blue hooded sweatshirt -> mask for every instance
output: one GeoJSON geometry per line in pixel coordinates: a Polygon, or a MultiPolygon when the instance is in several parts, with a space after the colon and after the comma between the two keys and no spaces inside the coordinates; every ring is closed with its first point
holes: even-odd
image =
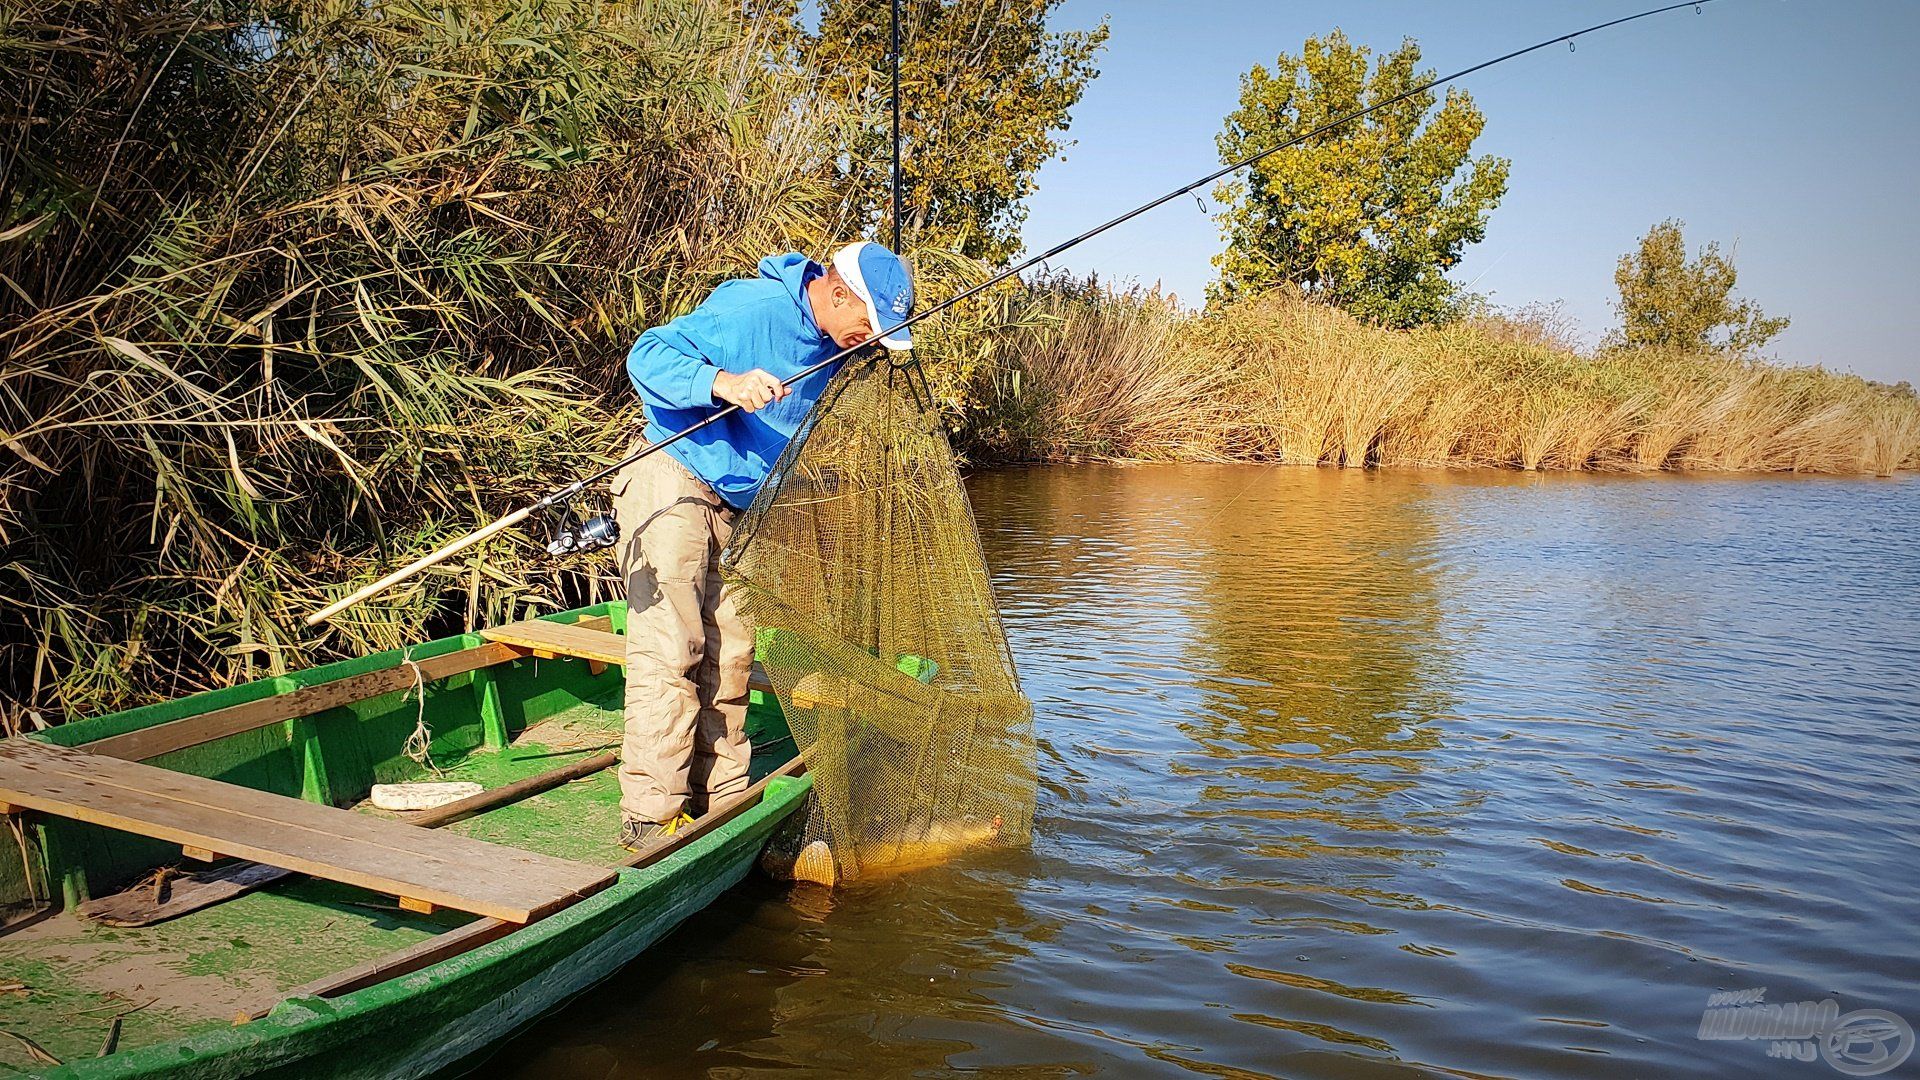
{"type": "MultiPolygon", "coordinates": [[[[727,406],[712,395],[713,380],[720,370],[740,375],[759,367],[782,380],[839,352],[839,346],[817,326],[804,290],[807,283],[824,272],[822,267],[797,252],[763,258],[757,279],[725,281],[694,311],[643,333],[627,355],[627,371],[644,405],[646,439],[656,443],[689,427],[727,406]]],[[[830,367],[793,384],[790,395],[751,414],[741,410],[665,449],[734,507],[746,508],[835,372],[830,367]]]]}

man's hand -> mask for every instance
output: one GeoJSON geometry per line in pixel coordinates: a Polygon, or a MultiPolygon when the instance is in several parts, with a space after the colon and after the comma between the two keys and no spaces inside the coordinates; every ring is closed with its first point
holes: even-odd
{"type": "Polygon", "coordinates": [[[716,375],[712,387],[712,393],[715,398],[738,406],[749,414],[775,401],[781,400],[791,392],[791,388],[782,385],[779,379],[762,369],[755,369],[743,374],[734,374],[723,370],[716,375]]]}

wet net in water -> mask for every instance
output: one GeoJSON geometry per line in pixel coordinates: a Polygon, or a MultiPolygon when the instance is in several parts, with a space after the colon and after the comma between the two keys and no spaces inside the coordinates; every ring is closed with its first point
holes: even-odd
{"type": "Polygon", "coordinates": [[[1031,705],[1022,694],[986,571],[976,527],[942,424],[917,366],[883,356],[851,361],[838,373],[735,529],[721,563],[741,609],[757,627],[757,653],[815,781],[804,836],[786,838],[787,859],[803,856],[799,877],[831,881],[942,862],[970,846],[1023,845],[1030,840],[1036,784],[1031,705]]]}

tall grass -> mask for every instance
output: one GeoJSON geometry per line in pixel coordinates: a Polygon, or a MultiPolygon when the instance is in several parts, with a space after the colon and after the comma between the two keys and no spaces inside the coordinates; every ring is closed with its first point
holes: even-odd
{"type": "Polygon", "coordinates": [[[1184,312],[1149,293],[1066,287],[1054,282],[1039,285],[1024,302],[1047,317],[1014,334],[998,371],[983,374],[973,447],[987,458],[1042,460],[1079,457],[1236,459],[1343,465],[1448,465],[1573,470],[1690,470],[1884,474],[1920,466],[1920,401],[1913,392],[1815,368],[1793,368],[1721,355],[1638,351],[1583,355],[1571,347],[1552,313],[1516,321],[1482,316],[1440,328],[1393,332],[1366,326],[1331,308],[1275,292],[1203,316],[1184,312]]]}
{"type": "MultiPolygon", "coordinates": [[[[601,462],[629,440],[635,404],[619,360],[639,329],[677,314],[772,250],[820,251],[848,235],[831,155],[877,118],[834,112],[797,62],[787,6],[717,0],[0,0],[0,396],[0,734],[598,598],[607,579],[588,565],[556,566],[524,539],[495,542],[351,613],[323,634],[298,629],[303,612],[601,462]]],[[[932,389],[949,410],[957,443],[978,459],[1179,458],[1569,468],[1891,470],[1920,465],[1920,413],[1911,394],[1845,377],[1710,357],[1625,354],[1587,359],[1562,346],[1553,313],[1408,333],[1370,330],[1328,309],[1273,295],[1197,318],[1156,294],[1054,278],[975,297],[916,330],[932,389]]],[[[983,278],[980,264],[931,250],[915,255],[924,295],[943,296],[983,278]]]]}
{"type": "Polygon", "coordinates": [[[324,637],[294,632],[300,611],[497,514],[626,442],[633,403],[618,362],[637,329],[680,311],[770,250],[819,249],[836,227],[822,148],[837,140],[773,37],[724,0],[500,0],[491,4],[220,0],[2,0],[0,13],[0,401],[0,732],[269,673],[591,597],[599,579],[534,558],[531,544],[499,543],[360,610],[324,637]]]}
{"type": "MultiPolygon", "coordinates": [[[[1097,284],[1058,277],[1002,292],[998,317],[988,326],[963,324],[969,336],[996,342],[998,352],[969,368],[961,389],[949,395],[949,403],[966,421],[960,443],[982,459],[1042,457],[1076,458],[1219,457],[1226,430],[1218,425],[1228,400],[1228,373],[1170,362],[1140,362],[1142,358],[1181,356],[1180,331],[1185,324],[1175,305],[1157,293],[1138,290],[1109,295],[1097,284]]],[[[937,371],[947,369],[936,339],[937,371]]]]}

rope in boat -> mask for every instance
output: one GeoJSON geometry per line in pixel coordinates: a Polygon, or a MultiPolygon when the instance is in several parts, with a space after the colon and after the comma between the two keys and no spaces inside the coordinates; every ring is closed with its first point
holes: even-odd
{"type": "MultiPolygon", "coordinates": [[[[402,650],[402,661],[411,669],[414,680],[413,692],[417,695],[417,709],[416,724],[402,748],[406,757],[421,765],[436,779],[444,778],[445,773],[431,758],[431,728],[424,718],[425,692],[425,682],[422,669],[410,655],[411,645],[402,650]]],[[[403,690],[401,701],[405,700],[406,692],[403,690]]]]}

